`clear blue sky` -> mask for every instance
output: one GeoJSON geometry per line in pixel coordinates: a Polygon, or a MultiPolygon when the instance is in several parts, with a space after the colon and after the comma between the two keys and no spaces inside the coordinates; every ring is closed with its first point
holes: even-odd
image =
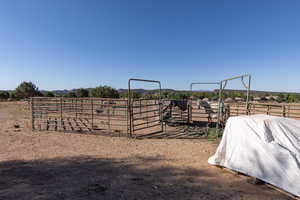
{"type": "MultiPolygon", "coordinates": [[[[161,80],[164,88],[187,89],[190,82],[197,81],[214,81],[243,73],[251,73],[253,77],[253,89],[260,90],[287,91],[300,91],[300,0],[253,0],[249,1],[233,0],[188,0],[184,1],[170,0],[0,0],[0,89],[13,89],[22,81],[32,81],[41,89],[69,89],[81,87],[93,87],[106,84],[118,88],[127,88],[127,78],[134,77],[161,80]]],[[[240,88],[237,81],[230,86],[240,88]]]]}

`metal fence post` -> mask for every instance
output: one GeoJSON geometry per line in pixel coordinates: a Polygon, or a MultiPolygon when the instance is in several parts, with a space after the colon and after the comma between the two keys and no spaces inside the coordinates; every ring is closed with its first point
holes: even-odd
{"type": "Polygon", "coordinates": [[[32,96],[31,101],[31,111],[32,117],[31,115],[32,128],[33,132],[35,130],[34,121],[34,99],[32,96]]]}
{"type": "Polygon", "coordinates": [[[93,98],[91,98],[91,118],[92,116],[91,125],[91,130],[93,130],[94,126],[94,115],[93,117],[94,113],[93,110],[94,112],[93,105],[93,98]]]}
{"type": "Polygon", "coordinates": [[[62,120],[63,114],[63,110],[62,112],[63,108],[63,101],[61,96],[60,101],[60,112],[61,124],[62,126],[63,118],[62,120]]]}
{"type": "Polygon", "coordinates": [[[217,120],[216,129],[217,139],[219,136],[219,130],[220,122],[221,114],[221,110],[222,94],[223,86],[223,82],[220,82],[219,96],[218,107],[218,111],[217,120]]]}

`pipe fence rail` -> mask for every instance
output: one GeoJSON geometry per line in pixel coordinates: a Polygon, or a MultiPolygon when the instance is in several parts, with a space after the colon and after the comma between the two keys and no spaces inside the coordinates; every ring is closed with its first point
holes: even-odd
{"type": "Polygon", "coordinates": [[[162,99],[162,91],[161,82],[156,80],[149,80],[132,78],[128,80],[128,99],[104,98],[75,98],[53,97],[35,97],[31,98],[31,116],[32,130],[47,131],[96,132],[100,132],[111,135],[134,137],[159,133],[167,134],[173,131],[180,135],[191,127],[201,124],[206,128],[214,124],[218,136],[220,126],[224,126],[228,117],[232,116],[262,114],[285,117],[289,118],[300,119],[300,104],[271,104],[252,102],[249,101],[251,86],[251,75],[247,74],[222,80],[218,82],[194,82],[190,84],[190,90],[192,93],[194,85],[215,85],[219,88],[218,93],[218,100],[211,103],[209,109],[202,104],[200,99],[188,99],[180,100],[174,103],[180,103],[184,102],[186,109],[181,109],[180,106],[169,106],[171,101],[162,99]],[[236,79],[240,79],[243,87],[245,88],[246,98],[245,102],[237,103],[224,103],[224,92],[228,82],[236,79]],[[132,86],[133,82],[140,82],[156,84],[158,87],[158,93],[156,98],[146,99],[134,99],[132,93],[132,86]],[[171,127],[171,124],[179,124],[182,128],[171,127]],[[216,116],[212,119],[212,113],[216,116]]]}
{"type": "MultiPolygon", "coordinates": [[[[31,109],[32,129],[40,131],[63,131],[94,132],[99,131],[104,133],[134,137],[157,132],[166,132],[166,125],[162,119],[162,104],[165,100],[153,99],[131,99],[131,105],[128,104],[128,99],[89,98],[81,98],[33,97],[31,100],[31,109]]],[[[264,114],[289,118],[300,119],[300,104],[274,104],[250,102],[241,102],[239,103],[228,103],[228,116],[250,115],[259,114],[264,114]]],[[[204,122],[208,122],[208,115],[204,108],[198,107],[197,100],[188,100],[189,108],[185,112],[175,107],[171,112],[173,121],[181,122],[191,125],[195,123],[204,122]]],[[[218,110],[217,101],[216,106],[212,108],[217,112],[218,110]]],[[[215,119],[213,123],[218,123],[215,119]]]]}

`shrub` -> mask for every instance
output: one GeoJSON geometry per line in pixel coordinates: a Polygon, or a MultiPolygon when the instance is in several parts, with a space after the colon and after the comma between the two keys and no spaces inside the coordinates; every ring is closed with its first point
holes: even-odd
{"type": "Polygon", "coordinates": [[[64,94],[63,97],[72,98],[77,97],[75,92],[71,92],[64,94]]]}
{"type": "MultiPolygon", "coordinates": [[[[140,93],[135,91],[131,91],[131,98],[135,99],[139,99],[143,96],[144,98],[148,98],[147,94],[146,96],[145,94],[144,96],[140,93]]],[[[122,97],[124,98],[128,98],[128,92],[127,92],[123,94],[122,97]]]]}
{"type": "Polygon", "coordinates": [[[42,95],[39,91],[37,86],[31,82],[22,82],[12,93],[12,97],[17,99],[21,99],[26,98],[37,96],[42,96],[42,95]]]}
{"type": "Polygon", "coordinates": [[[43,96],[48,97],[55,97],[55,94],[53,93],[54,92],[49,91],[45,92],[43,96]]]}
{"type": "Polygon", "coordinates": [[[79,97],[89,97],[89,91],[86,89],[81,88],[76,90],[75,89],[76,96],[79,97]]]}
{"type": "Polygon", "coordinates": [[[0,91],[0,100],[7,100],[10,96],[9,92],[4,91],[0,91]]]}
{"type": "Polygon", "coordinates": [[[107,98],[119,98],[119,94],[117,90],[111,87],[107,86],[98,86],[100,87],[93,88],[91,91],[91,95],[92,97],[107,98]]]}

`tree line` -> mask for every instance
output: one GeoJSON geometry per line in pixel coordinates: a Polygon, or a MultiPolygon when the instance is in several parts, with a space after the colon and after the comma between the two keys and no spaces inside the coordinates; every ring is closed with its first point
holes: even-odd
{"type": "Polygon", "coordinates": [[[50,91],[43,92],[38,89],[38,88],[34,83],[30,82],[22,82],[16,89],[10,92],[4,91],[0,91],[0,99],[2,100],[6,100],[10,99],[15,100],[19,100],[28,98],[33,97],[90,97],[111,98],[120,98],[120,96],[117,90],[109,86],[100,86],[93,88],[89,90],[83,88],[75,89],[65,94],[60,94],[50,91]]]}
{"type": "MultiPolygon", "coordinates": [[[[39,96],[40,97],[81,97],[79,98],[88,97],[111,98],[128,98],[128,93],[126,89],[125,92],[120,92],[114,88],[107,86],[100,86],[93,88],[86,89],[84,88],[74,89],[63,94],[57,93],[52,91],[48,91],[42,92],[34,83],[30,82],[22,82],[16,89],[10,92],[4,91],[0,91],[0,100],[6,100],[10,99],[15,100],[26,99],[26,98],[39,96]]],[[[212,91],[208,92],[202,91],[178,91],[162,90],[161,96],[165,99],[187,99],[191,98],[196,99],[201,99],[206,98],[210,100],[216,100],[220,97],[218,91],[212,91]]],[[[300,102],[300,96],[297,94],[278,94],[276,98],[269,94],[266,94],[266,96],[257,95],[252,93],[249,97],[249,100],[255,100],[255,96],[256,97],[260,96],[261,101],[271,101],[282,102],[295,103],[300,102]]],[[[159,90],[140,92],[133,90],[131,93],[131,97],[136,99],[143,98],[159,98],[159,90]]],[[[246,92],[236,91],[223,91],[223,99],[229,99],[227,98],[235,99],[246,100],[246,92]]]]}

